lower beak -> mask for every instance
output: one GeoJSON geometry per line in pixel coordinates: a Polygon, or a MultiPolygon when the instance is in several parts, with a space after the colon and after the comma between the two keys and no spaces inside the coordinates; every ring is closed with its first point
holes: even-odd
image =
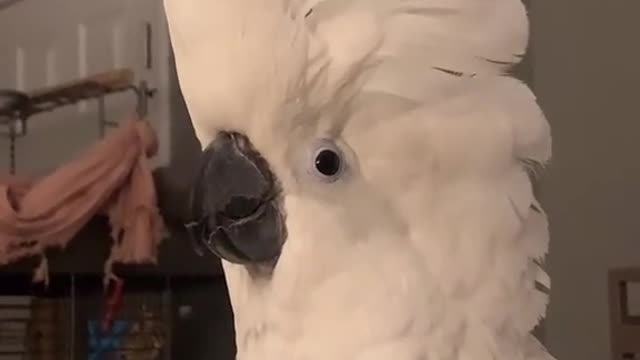
{"type": "Polygon", "coordinates": [[[279,193],[275,179],[266,162],[254,148],[245,136],[234,133],[221,132],[203,152],[199,174],[192,189],[191,198],[191,222],[186,226],[200,253],[205,249],[223,259],[233,263],[249,265],[269,262],[278,259],[287,234],[281,209],[279,193]]]}

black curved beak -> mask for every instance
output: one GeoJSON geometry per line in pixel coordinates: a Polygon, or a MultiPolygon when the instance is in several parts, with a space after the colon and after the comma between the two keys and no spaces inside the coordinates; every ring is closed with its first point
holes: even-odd
{"type": "Polygon", "coordinates": [[[277,182],[267,163],[252,146],[248,138],[238,133],[221,132],[203,152],[199,172],[191,191],[191,221],[187,227],[198,252],[202,255],[205,248],[217,256],[230,262],[244,265],[265,263],[276,260],[279,256],[286,238],[286,231],[283,214],[281,208],[280,193],[277,182]]]}

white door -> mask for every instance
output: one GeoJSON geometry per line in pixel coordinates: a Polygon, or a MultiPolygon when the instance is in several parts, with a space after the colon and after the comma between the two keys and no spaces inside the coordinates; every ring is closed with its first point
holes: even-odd
{"type": "MultiPolygon", "coordinates": [[[[134,71],[137,81],[144,79],[157,91],[149,104],[150,120],[157,129],[162,146],[159,161],[165,164],[169,159],[169,96],[168,73],[169,49],[161,0],[21,0],[0,11],[0,89],[16,89],[22,91],[31,91],[68,82],[94,74],[119,68],[128,68],[134,71]]],[[[18,174],[34,174],[49,171],[78,154],[100,138],[98,100],[94,100],[34,116],[28,123],[28,134],[16,141],[16,169],[18,174]]],[[[105,115],[108,121],[120,122],[135,110],[135,96],[130,92],[105,97],[105,115]]],[[[9,154],[8,140],[2,138],[0,142],[0,173],[7,170],[9,154]]]]}

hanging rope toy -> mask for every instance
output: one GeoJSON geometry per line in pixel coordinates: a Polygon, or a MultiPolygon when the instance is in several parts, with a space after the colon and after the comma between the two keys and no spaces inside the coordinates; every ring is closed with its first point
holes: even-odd
{"type": "Polygon", "coordinates": [[[123,298],[124,281],[114,275],[112,275],[106,285],[105,289],[107,293],[105,308],[101,324],[102,333],[107,333],[110,331],[116,316],[120,313],[124,305],[123,298]],[[110,294],[108,290],[112,290],[110,294]]]}

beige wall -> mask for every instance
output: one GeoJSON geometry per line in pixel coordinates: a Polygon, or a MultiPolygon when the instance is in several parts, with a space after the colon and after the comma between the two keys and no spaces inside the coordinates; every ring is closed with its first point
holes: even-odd
{"type": "Polygon", "coordinates": [[[551,217],[552,247],[548,265],[553,279],[553,290],[546,331],[546,343],[560,360],[598,360],[609,359],[607,298],[606,293],[606,271],[612,265],[640,265],[640,0],[532,0],[534,87],[553,127],[555,158],[548,174],[544,192],[544,201],[551,217]]]}

